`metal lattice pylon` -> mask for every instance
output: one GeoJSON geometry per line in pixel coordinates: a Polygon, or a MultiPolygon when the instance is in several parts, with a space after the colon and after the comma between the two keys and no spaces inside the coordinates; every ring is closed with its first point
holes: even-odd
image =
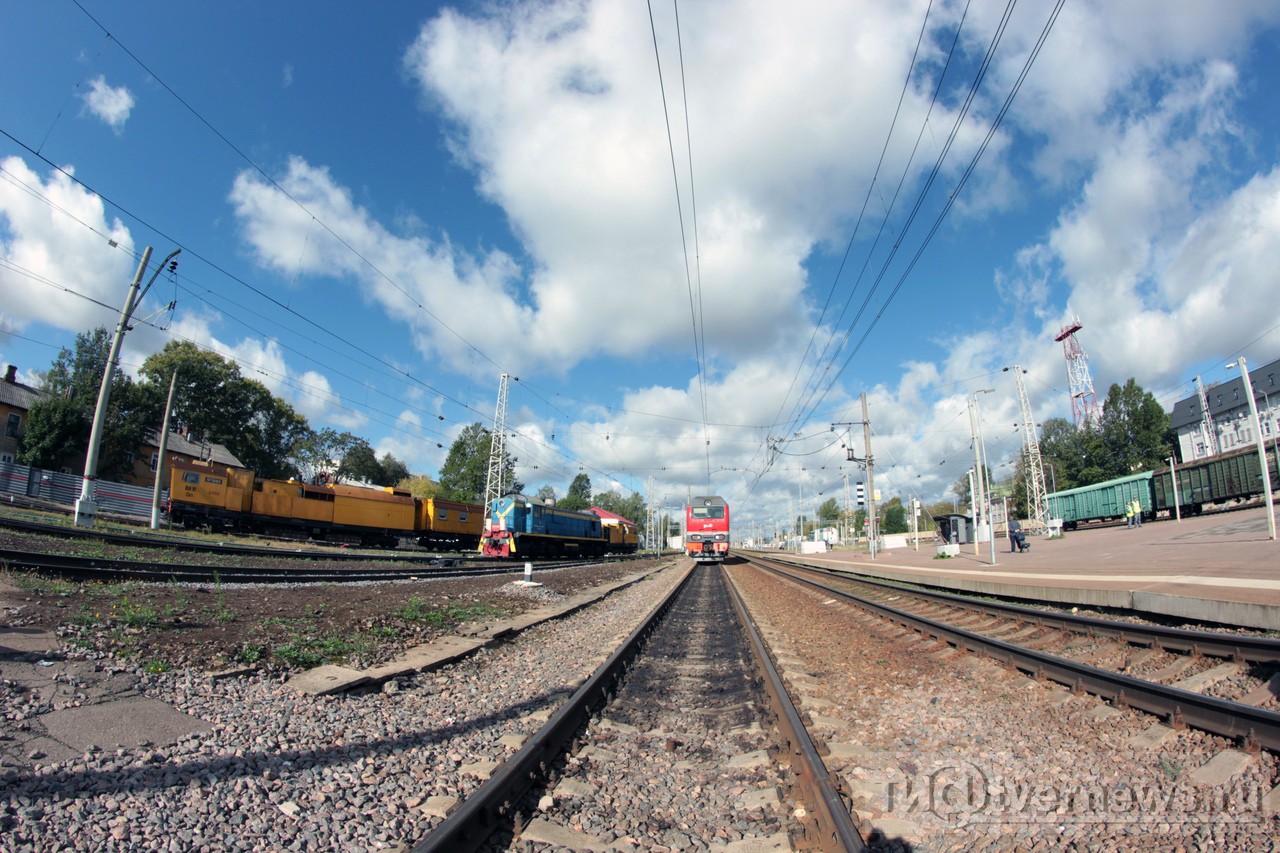
{"type": "Polygon", "coordinates": [[[1201,430],[1204,437],[1206,455],[1211,456],[1218,455],[1218,444],[1216,430],[1212,413],[1210,412],[1208,395],[1200,376],[1195,376],[1195,382],[1201,413],[1201,430]]]}
{"type": "Polygon", "coordinates": [[[1067,362],[1068,376],[1074,423],[1078,428],[1087,425],[1098,426],[1101,419],[1086,354],[1074,334],[1082,328],[1082,324],[1078,317],[1074,317],[1055,338],[1055,341],[1062,342],[1064,347],[1064,355],[1067,362]]]}
{"type": "MultiPolygon", "coordinates": [[[[508,374],[502,373],[500,379],[500,385],[491,438],[491,445],[486,478],[484,505],[487,509],[493,501],[504,494],[505,463],[506,459],[505,444],[508,389],[508,374]]],[[[486,520],[489,515],[486,510],[486,520]]]]}
{"type": "Polygon", "coordinates": [[[1019,365],[1014,364],[1016,387],[1020,405],[1025,442],[1026,477],[1029,502],[1034,519],[1047,526],[1048,515],[1045,484],[1042,459],[1031,408],[1022,377],[1023,372],[1019,365]]]}

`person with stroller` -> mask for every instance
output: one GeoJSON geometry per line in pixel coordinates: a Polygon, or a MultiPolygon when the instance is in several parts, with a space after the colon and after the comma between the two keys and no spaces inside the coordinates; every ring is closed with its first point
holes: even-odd
{"type": "Polygon", "coordinates": [[[1029,550],[1029,544],[1019,522],[1015,517],[1009,520],[1008,533],[1010,544],[1010,553],[1025,551],[1029,550]]]}

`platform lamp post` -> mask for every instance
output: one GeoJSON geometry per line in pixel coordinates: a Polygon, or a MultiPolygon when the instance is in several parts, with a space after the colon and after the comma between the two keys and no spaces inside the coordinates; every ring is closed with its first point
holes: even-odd
{"type": "MultiPolygon", "coordinates": [[[[980,415],[977,402],[977,394],[994,393],[994,388],[977,389],[971,397],[971,417],[973,421],[975,433],[975,454],[978,458],[977,471],[978,487],[982,492],[982,511],[985,515],[990,541],[990,557],[991,565],[996,566],[995,539],[991,500],[991,483],[987,481],[987,473],[990,469],[985,449],[985,444],[981,430],[980,415]]],[[[978,552],[978,535],[975,533],[975,556],[978,552]]]]}
{"type": "Polygon", "coordinates": [[[1245,358],[1241,356],[1236,363],[1227,363],[1226,368],[1238,367],[1249,407],[1259,457],[1261,474],[1268,521],[1269,538],[1275,541],[1277,537],[1273,498],[1265,447],[1261,431],[1261,425],[1245,358]]]}
{"type": "Polygon", "coordinates": [[[96,520],[97,505],[95,498],[99,451],[110,394],[122,339],[128,330],[133,311],[145,296],[155,279],[173,260],[182,250],[177,249],[170,253],[154,272],[144,288],[139,293],[139,285],[150,259],[152,249],[149,245],[144,250],[134,278],[130,286],[110,348],[92,424],[86,458],[81,495],[75,505],[75,522],[77,526],[92,527],[96,520]]]}

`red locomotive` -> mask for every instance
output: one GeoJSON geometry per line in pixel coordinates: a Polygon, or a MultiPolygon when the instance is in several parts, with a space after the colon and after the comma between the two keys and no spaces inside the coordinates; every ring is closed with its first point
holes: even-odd
{"type": "Polygon", "coordinates": [[[728,556],[730,536],[730,508],[721,496],[699,496],[691,498],[691,504],[686,507],[686,521],[684,538],[686,555],[698,562],[721,562],[728,556]]]}

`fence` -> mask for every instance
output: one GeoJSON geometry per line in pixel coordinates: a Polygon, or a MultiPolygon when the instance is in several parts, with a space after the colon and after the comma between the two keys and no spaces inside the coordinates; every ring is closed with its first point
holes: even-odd
{"type": "MultiPolygon", "coordinates": [[[[0,462],[0,493],[45,501],[71,507],[81,497],[83,476],[29,467],[15,463],[0,462]]],[[[150,518],[154,492],[153,488],[136,486],[98,479],[95,490],[95,499],[100,513],[150,518]]],[[[161,506],[167,501],[167,490],[161,490],[161,506]]]]}

